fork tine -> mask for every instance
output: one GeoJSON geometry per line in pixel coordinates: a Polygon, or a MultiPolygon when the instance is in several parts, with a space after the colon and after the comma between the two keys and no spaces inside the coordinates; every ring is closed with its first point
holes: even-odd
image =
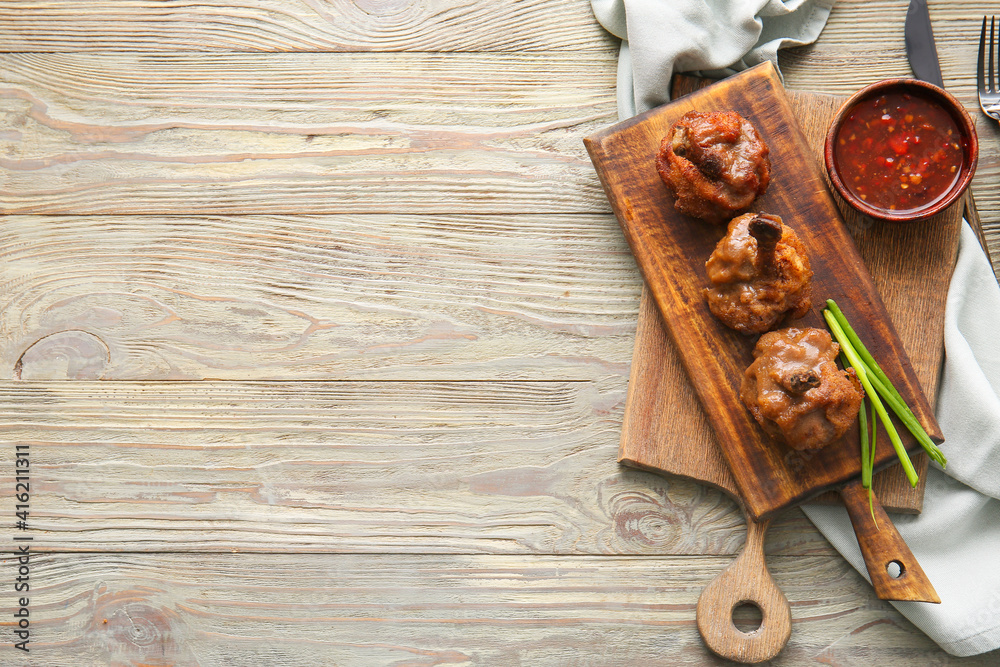
{"type": "Polygon", "coordinates": [[[977,89],[981,94],[984,90],[984,79],[985,49],[986,29],[987,17],[984,15],[980,36],[977,67],[977,89]]]}
{"type": "Polygon", "coordinates": [[[997,38],[998,29],[995,15],[991,17],[991,23],[990,30],[991,34],[990,45],[990,59],[989,63],[990,69],[990,88],[992,93],[996,94],[1000,88],[1000,43],[997,38]],[[993,57],[994,51],[996,54],[996,69],[994,66],[994,61],[993,57]],[[994,78],[995,72],[997,77],[996,82],[994,86],[994,78]]]}
{"type": "Polygon", "coordinates": [[[992,15],[990,25],[990,38],[989,61],[988,78],[989,76],[989,92],[994,94],[997,90],[995,83],[994,74],[995,70],[994,65],[994,55],[996,48],[996,43],[997,39],[996,34],[996,17],[992,15]]]}

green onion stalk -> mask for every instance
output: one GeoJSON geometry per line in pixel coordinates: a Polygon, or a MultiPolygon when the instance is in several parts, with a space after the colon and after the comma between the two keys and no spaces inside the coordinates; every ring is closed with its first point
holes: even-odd
{"type": "MultiPolygon", "coordinates": [[[[932,460],[944,468],[948,460],[940,449],[930,438],[900,394],[864,345],[833,299],[828,299],[824,316],[828,322],[827,311],[832,314],[849,344],[846,346],[851,348],[861,360],[871,385],[886,402],[907,429],[921,445],[932,460]]],[[[846,343],[838,339],[843,348],[846,343]]],[[[856,372],[861,373],[855,365],[856,372]]]]}
{"type": "MultiPolygon", "coordinates": [[[[874,462],[875,462],[877,425],[874,407],[872,404],[870,437],[868,427],[868,419],[866,410],[868,401],[863,397],[859,414],[859,422],[861,453],[862,477],[862,487],[868,490],[869,505],[872,517],[877,529],[878,525],[874,510],[873,475],[874,462]]],[[[845,356],[841,355],[844,366],[848,365],[845,356]]]]}
{"type": "MultiPolygon", "coordinates": [[[[876,441],[877,429],[876,412],[872,404],[871,413],[871,437],[870,458],[868,466],[870,470],[874,468],[877,440],[876,441]]],[[[869,486],[869,504],[873,520],[876,524],[876,528],[878,528],[877,521],[875,518],[873,503],[874,498],[873,489],[869,486]]]]}
{"type": "Polygon", "coordinates": [[[824,309],[823,314],[828,326],[841,347],[850,364],[854,369],[867,395],[884,426],[901,464],[908,481],[915,487],[919,481],[918,476],[894,426],[891,421],[868,376],[868,370],[835,316],[830,309],[824,309]]]}
{"type": "Polygon", "coordinates": [[[863,399],[859,413],[860,421],[860,435],[862,466],[862,487],[870,490],[872,482],[872,468],[871,464],[869,439],[865,400],[863,399]]]}

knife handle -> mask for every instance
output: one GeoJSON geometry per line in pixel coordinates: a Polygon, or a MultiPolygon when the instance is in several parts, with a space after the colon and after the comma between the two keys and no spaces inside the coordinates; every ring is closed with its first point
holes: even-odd
{"type": "Polygon", "coordinates": [[[747,536],[745,544],[738,557],[703,590],[698,601],[696,615],[698,629],[707,647],[721,657],[743,663],[759,663],[773,658],[784,648],[791,634],[791,617],[789,603],[770,575],[764,557],[764,537],[771,520],[756,521],[747,514],[747,536]],[[740,631],[733,622],[733,611],[745,602],[760,608],[762,618],[760,627],[748,633],[740,631]]]}
{"type": "Polygon", "coordinates": [[[926,575],[879,502],[874,497],[870,508],[868,490],[863,488],[860,481],[854,481],[841,488],[840,493],[847,509],[874,589],[879,599],[897,601],[917,601],[937,603],[942,602],[926,575]],[[872,508],[875,516],[873,520],[872,508]]]}

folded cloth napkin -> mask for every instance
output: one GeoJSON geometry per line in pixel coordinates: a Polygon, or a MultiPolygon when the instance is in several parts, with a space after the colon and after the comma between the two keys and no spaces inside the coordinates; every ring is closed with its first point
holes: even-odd
{"type": "Polygon", "coordinates": [[[813,43],[823,29],[835,0],[591,0],[595,17],[608,31],[622,39],[617,80],[620,119],[628,118],[669,101],[669,84],[673,72],[685,72],[718,78],[770,59],[777,69],[777,52],[779,48],[813,43]]]}
{"type": "MultiPolygon", "coordinates": [[[[896,608],[948,652],[963,657],[1000,648],[1000,568],[996,567],[1000,550],[1000,348],[995,339],[1000,327],[1000,288],[972,230],[966,223],[962,231],[959,260],[950,286],[946,310],[946,358],[936,414],[947,441],[942,448],[949,460],[945,472],[934,466],[928,471],[924,507],[920,516],[893,516],[894,522],[942,598],[942,604],[894,603],[896,608]]],[[[618,72],[618,101],[621,120],[669,101],[669,81],[674,71],[721,75],[770,59],[777,66],[777,48],[814,42],[825,24],[835,0],[591,0],[595,15],[605,28],[623,39],[618,72]]],[[[835,547],[866,579],[867,573],[845,508],[836,506],[807,506],[803,510],[835,547]]]]}

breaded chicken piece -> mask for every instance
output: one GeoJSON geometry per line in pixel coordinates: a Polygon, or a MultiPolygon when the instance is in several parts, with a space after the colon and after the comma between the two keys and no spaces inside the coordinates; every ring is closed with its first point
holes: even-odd
{"type": "Polygon", "coordinates": [[[750,122],[735,112],[700,113],[692,110],[681,118],[662,141],[656,160],[657,172],[675,197],[675,208],[682,213],[714,223],[722,223],[744,210],[769,186],[771,168],[768,148],[750,122]]]}
{"type": "Polygon", "coordinates": [[[763,334],[752,351],[755,359],[745,371],[739,396],[765,432],[796,450],[819,449],[840,438],[855,421],[864,395],[853,369],[840,370],[835,361],[840,349],[826,330],[814,328],[789,328],[763,334]]]}
{"type": "Polygon", "coordinates": [[[766,332],[787,316],[798,319],[811,308],[811,281],[813,273],[804,247],[795,232],[776,215],[750,213],[737,217],[730,222],[727,233],[720,241],[706,263],[706,271],[712,286],[704,290],[711,312],[729,327],[748,335],[766,332]]]}

